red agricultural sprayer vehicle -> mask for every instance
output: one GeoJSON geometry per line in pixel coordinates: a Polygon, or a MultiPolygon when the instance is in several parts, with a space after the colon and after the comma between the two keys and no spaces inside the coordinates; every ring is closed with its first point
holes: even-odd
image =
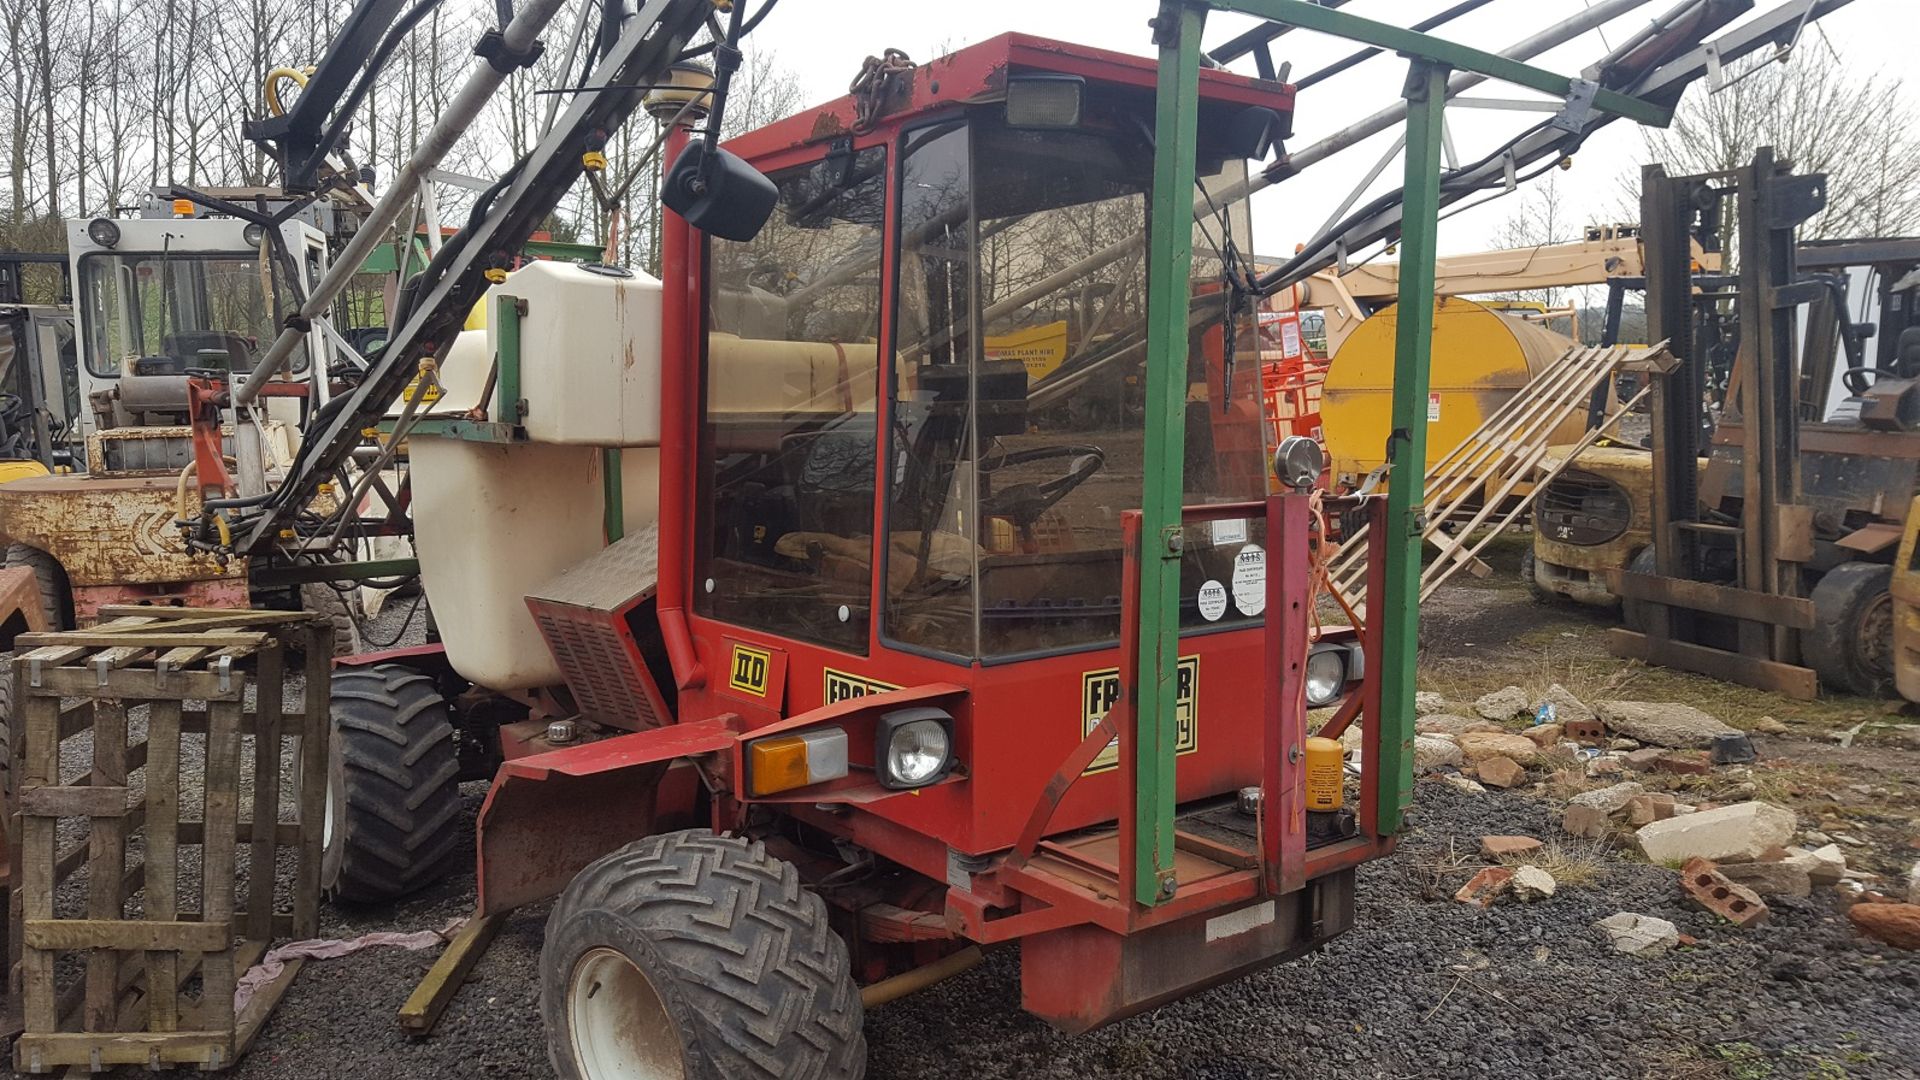
{"type": "MultiPolygon", "coordinates": [[[[850,96],[716,145],[738,43],[772,5],[655,0],[605,34],[597,61],[537,146],[489,191],[404,299],[362,381],[314,422],[285,485],[199,531],[200,544],[266,552],[335,526],[301,501],[356,457],[385,468],[403,446],[422,578],[440,641],[341,663],[336,675],[326,883],[341,900],[378,901],[418,888],[459,862],[457,781],[493,777],[478,829],[481,916],[556,898],[545,941],[542,1010],[563,1077],[857,1076],[863,1069],[862,1009],[964,968],[983,947],[1019,944],[1023,1007],[1078,1032],[1317,948],[1353,924],[1356,866],[1390,851],[1410,798],[1420,483],[1349,506],[1320,501],[1318,446],[1264,438],[1255,301],[1346,253],[1392,238],[1401,248],[1403,303],[1389,460],[1422,462],[1434,233],[1440,207],[1556,163],[1612,115],[1663,124],[1679,91],[1713,65],[1790,37],[1807,12],[1798,0],[1700,47],[1752,4],[1738,0],[1684,2],[1575,80],[1521,62],[1643,2],[1610,0],[1497,56],[1294,0],[1164,3],[1152,23],[1158,61],[1007,34],[918,67],[895,54],[870,66],[850,96]],[[502,259],[603,156],[608,134],[642,106],[665,128],[661,273],[544,263],[506,274],[502,259]],[[1406,190],[1360,206],[1275,271],[1252,273],[1248,195],[1405,118],[1406,190]],[[1295,92],[1269,46],[1298,26],[1410,57],[1403,105],[1289,155],[1295,92]],[[1554,97],[1550,117],[1484,161],[1440,170],[1444,102],[1488,76],[1554,97]],[[1365,625],[1319,630],[1313,617],[1322,522],[1335,512],[1372,520],[1365,625]],[[1209,9],[1263,17],[1203,64],[1200,40],[1209,9]],[[1358,775],[1345,776],[1336,737],[1355,724],[1363,737],[1358,775]],[[401,392],[414,378],[439,383],[432,408],[401,392]],[[1333,710],[1313,740],[1308,708],[1333,710]],[[477,304],[487,329],[460,331],[477,304]],[[1256,76],[1222,67],[1250,54],[1256,76]],[[685,66],[711,52],[713,76],[685,66]]],[[[484,47],[469,90],[524,62],[558,0],[530,0],[484,47]]],[[[233,394],[243,404],[283,356],[279,343],[233,394]]],[[[288,323],[285,344],[329,299],[324,281],[288,323]]],[[[439,132],[394,184],[402,190],[430,169],[439,132]]],[[[478,91],[457,96],[442,125],[470,124],[478,91]]],[[[369,214],[373,231],[396,215],[391,194],[369,214]]]]}

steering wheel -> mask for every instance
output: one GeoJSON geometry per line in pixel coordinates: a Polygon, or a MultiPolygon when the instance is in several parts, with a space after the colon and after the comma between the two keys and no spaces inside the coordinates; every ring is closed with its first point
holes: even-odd
{"type": "Polygon", "coordinates": [[[1889,373],[1879,367],[1857,366],[1846,368],[1842,374],[1843,385],[1853,394],[1857,396],[1866,394],[1873,383],[1889,373]],[[1865,377],[1869,375],[1873,376],[1870,383],[1865,377]]]}
{"type": "Polygon", "coordinates": [[[1041,514],[1059,502],[1063,497],[1088,479],[1104,465],[1104,452],[1097,447],[1080,445],[1061,445],[1014,451],[1001,455],[989,465],[983,462],[981,471],[990,474],[1004,467],[1058,459],[1067,459],[1068,463],[1061,475],[1043,481],[1015,483],[996,491],[981,502],[982,515],[1005,517],[1018,527],[1027,528],[1034,524],[1041,514]]]}

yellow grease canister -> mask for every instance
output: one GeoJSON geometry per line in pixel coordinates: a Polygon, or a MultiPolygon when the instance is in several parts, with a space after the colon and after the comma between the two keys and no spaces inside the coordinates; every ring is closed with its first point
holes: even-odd
{"type": "Polygon", "coordinates": [[[1337,811],[1342,807],[1344,786],[1343,747],[1338,740],[1312,736],[1305,741],[1305,781],[1307,810],[1320,812],[1337,811]]]}

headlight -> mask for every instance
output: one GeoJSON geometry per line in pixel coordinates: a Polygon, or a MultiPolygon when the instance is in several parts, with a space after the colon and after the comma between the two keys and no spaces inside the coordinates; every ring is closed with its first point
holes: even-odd
{"type": "Polygon", "coordinates": [[[877,725],[876,772],[882,786],[895,789],[915,788],[927,785],[945,776],[952,764],[952,718],[938,708],[918,707],[893,711],[883,715],[877,725]]]}
{"type": "Polygon", "coordinates": [[[243,230],[243,239],[250,248],[258,249],[266,235],[265,227],[257,222],[247,223],[243,230]]]}
{"type": "Polygon", "coordinates": [[[762,796],[848,776],[848,740],[846,732],[839,728],[822,728],[797,734],[774,736],[749,742],[746,750],[749,795],[762,796]]]}
{"type": "Polygon", "coordinates": [[[1339,699],[1347,680],[1347,667],[1345,651],[1338,648],[1319,648],[1310,652],[1305,666],[1306,700],[1309,708],[1320,708],[1331,704],[1339,699]]]}
{"type": "Polygon", "coordinates": [[[121,233],[116,223],[107,218],[94,218],[87,224],[86,234],[93,243],[104,248],[114,248],[120,240],[121,233]]]}

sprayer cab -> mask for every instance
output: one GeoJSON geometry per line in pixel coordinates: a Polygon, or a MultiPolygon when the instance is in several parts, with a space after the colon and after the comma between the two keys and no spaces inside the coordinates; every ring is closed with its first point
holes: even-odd
{"type": "Polygon", "coordinates": [[[1155,195],[1154,66],[1150,61],[1011,34],[873,82],[865,91],[736,140],[727,147],[772,184],[768,221],[747,240],[700,233],[669,217],[663,235],[657,533],[628,534],[526,599],[581,716],[596,730],[633,733],[507,762],[481,819],[481,904],[490,911],[552,892],[621,828],[645,837],[671,816],[661,762],[695,762],[715,827],[743,829],[807,870],[834,873],[845,851],[878,867],[892,924],[860,907],[862,979],[882,978],[906,957],[883,943],[1024,941],[1026,1006],[1065,1029],[1083,1029],[1317,946],[1352,922],[1352,867],[1389,845],[1371,818],[1372,790],[1347,807],[1339,768],[1320,768],[1314,813],[1306,807],[1305,708],[1337,706],[1352,724],[1370,685],[1357,631],[1307,636],[1318,507],[1305,489],[1272,497],[1258,390],[1246,191],[1247,166],[1287,133],[1291,88],[1212,70],[1201,74],[1195,190],[1155,195]],[[1168,797],[1179,805],[1178,851],[1150,906],[1138,904],[1132,819],[1147,782],[1136,771],[1124,673],[1137,670],[1141,562],[1157,556],[1178,560],[1180,641],[1168,797]],[[1147,446],[1148,236],[1157,213],[1188,215],[1195,259],[1184,325],[1184,447],[1147,446]],[[1184,479],[1185,524],[1152,546],[1139,534],[1142,476],[1172,456],[1184,479]],[[580,799],[644,806],[631,821],[597,821],[564,837],[531,824],[580,799]]]}

